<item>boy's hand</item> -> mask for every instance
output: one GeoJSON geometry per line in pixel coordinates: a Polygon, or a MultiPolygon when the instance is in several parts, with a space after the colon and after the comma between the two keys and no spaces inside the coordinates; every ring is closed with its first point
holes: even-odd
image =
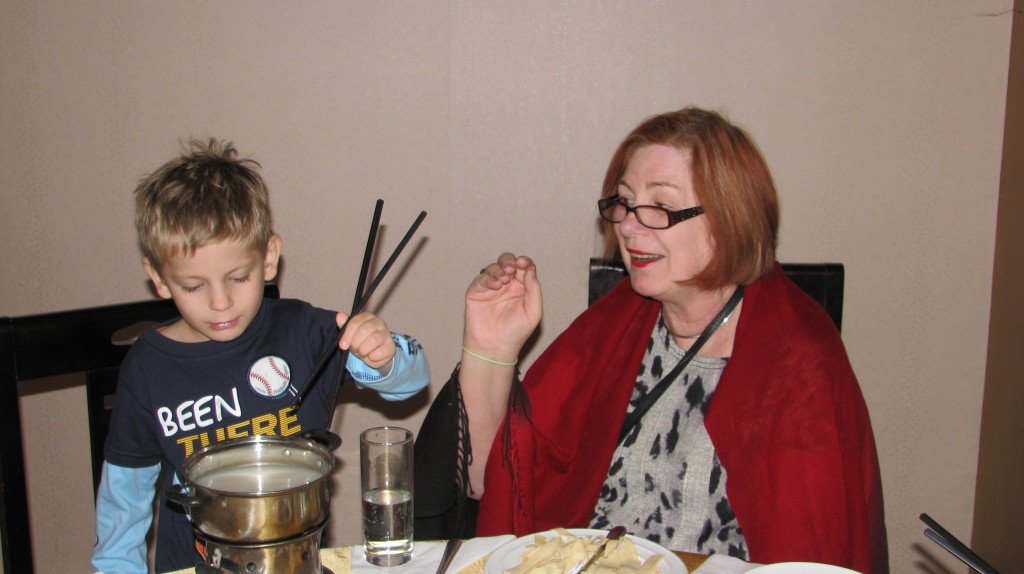
{"type": "MultiPolygon", "coordinates": [[[[390,364],[396,352],[396,347],[390,331],[384,320],[370,312],[361,312],[350,319],[343,333],[338,347],[343,350],[347,349],[369,366],[375,369],[380,369],[390,364]]],[[[348,316],[345,312],[339,312],[336,319],[339,327],[343,325],[348,316]]]]}

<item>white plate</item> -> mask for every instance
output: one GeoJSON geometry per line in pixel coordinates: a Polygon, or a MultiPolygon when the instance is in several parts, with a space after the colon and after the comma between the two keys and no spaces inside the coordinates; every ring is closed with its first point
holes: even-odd
{"type": "MultiPolygon", "coordinates": [[[[501,546],[489,555],[485,568],[485,574],[500,574],[519,565],[521,556],[527,545],[533,544],[535,535],[530,534],[508,542],[501,546]]],[[[660,574],[688,574],[688,570],[680,558],[671,551],[651,541],[633,536],[626,535],[634,544],[641,562],[654,555],[662,555],[664,559],[658,564],[660,574]]],[[[604,536],[608,531],[593,529],[567,529],[569,533],[577,537],[604,536]]],[[[553,531],[538,533],[548,539],[559,536],[553,531]]]]}
{"type": "Polygon", "coordinates": [[[837,566],[818,563],[800,562],[792,562],[788,563],[778,563],[757,567],[750,570],[745,574],[857,574],[856,571],[837,566]]]}

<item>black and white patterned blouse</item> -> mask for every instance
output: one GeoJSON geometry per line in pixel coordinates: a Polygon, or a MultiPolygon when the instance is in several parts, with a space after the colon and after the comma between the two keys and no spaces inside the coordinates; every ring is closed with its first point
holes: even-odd
{"type": "MultiPolygon", "coordinates": [[[[718,459],[704,425],[704,416],[727,359],[706,358],[695,357],[679,377],[642,418],[638,426],[614,452],[611,465],[591,520],[591,527],[605,530],[615,525],[625,525],[631,534],[648,539],[674,550],[704,553],[721,553],[745,559],[748,554],[743,534],[737,523],[725,491],[726,474],[718,459]]],[[[659,317],[645,354],[628,409],[631,413],[638,403],[684,355],[659,317]]]]}

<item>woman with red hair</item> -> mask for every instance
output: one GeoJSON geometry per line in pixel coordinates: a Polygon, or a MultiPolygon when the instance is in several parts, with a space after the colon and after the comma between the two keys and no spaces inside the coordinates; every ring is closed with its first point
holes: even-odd
{"type": "Polygon", "coordinates": [[[867,572],[888,572],[879,469],[869,416],[838,331],[822,308],[785,277],[775,259],[779,213],[777,194],[766,163],[750,136],[715,112],[688,108],[646,119],[623,140],[610,162],[598,206],[610,252],[622,257],[630,277],[585,312],[551,344],[519,382],[515,367],[520,351],[541,320],[542,302],[536,267],[529,258],[505,253],[473,279],[467,291],[463,357],[452,379],[464,399],[470,455],[465,459],[472,496],[480,498],[477,534],[522,534],[558,527],[608,528],[614,524],[675,550],[728,554],[757,562],[808,561],[829,563],[867,572]]]}

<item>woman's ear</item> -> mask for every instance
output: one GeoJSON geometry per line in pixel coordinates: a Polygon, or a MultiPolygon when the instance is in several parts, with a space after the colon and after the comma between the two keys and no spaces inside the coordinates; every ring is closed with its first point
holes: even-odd
{"type": "Polygon", "coordinates": [[[274,233],[268,240],[264,264],[264,281],[270,282],[277,276],[282,245],[281,237],[274,233]]]}
{"type": "Polygon", "coordinates": [[[172,298],[171,291],[163,281],[157,269],[152,264],[148,258],[144,257],[142,263],[144,269],[151,280],[155,290],[160,297],[166,299],[172,298]]]}

